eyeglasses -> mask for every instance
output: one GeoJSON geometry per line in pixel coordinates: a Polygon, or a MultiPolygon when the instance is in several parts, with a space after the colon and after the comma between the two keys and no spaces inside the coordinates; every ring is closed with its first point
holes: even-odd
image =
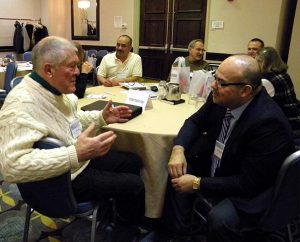
{"type": "Polygon", "coordinates": [[[225,82],[222,80],[218,78],[214,75],[215,81],[219,89],[220,88],[221,88],[229,86],[236,86],[249,85],[248,83],[242,82],[225,82]]]}

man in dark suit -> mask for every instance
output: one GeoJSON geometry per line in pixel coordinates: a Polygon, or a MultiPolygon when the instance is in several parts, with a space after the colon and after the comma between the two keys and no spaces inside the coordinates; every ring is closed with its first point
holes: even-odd
{"type": "Polygon", "coordinates": [[[202,108],[186,120],[177,137],[168,165],[169,174],[171,179],[167,194],[165,216],[168,228],[178,232],[188,232],[190,225],[192,205],[196,195],[200,194],[209,199],[212,205],[212,210],[203,209],[204,216],[208,219],[209,238],[222,241],[235,241],[241,239],[240,227],[254,225],[268,205],[270,197],[270,187],[274,184],[279,168],[286,157],[294,151],[291,129],[285,116],[279,108],[268,95],[261,85],[259,67],[255,59],[246,55],[238,55],[227,58],[217,69],[214,83],[212,85],[212,92],[207,101],[202,108]],[[229,120],[225,121],[226,116],[230,116],[229,120]],[[224,128],[227,121],[227,128],[224,128]]]}

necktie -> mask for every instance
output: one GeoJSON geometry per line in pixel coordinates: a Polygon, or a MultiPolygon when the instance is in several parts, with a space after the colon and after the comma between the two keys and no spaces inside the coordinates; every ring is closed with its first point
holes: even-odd
{"type": "MultiPolygon", "coordinates": [[[[230,122],[233,117],[230,110],[228,108],[223,119],[223,121],[221,131],[218,140],[220,143],[224,144],[225,139],[226,141],[227,133],[228,131],[230,126],[230,122]]],[[[214,177],[216,169],[220,166],[220,159],[213,155],[212,159],[211,176],[214,177]]]]}

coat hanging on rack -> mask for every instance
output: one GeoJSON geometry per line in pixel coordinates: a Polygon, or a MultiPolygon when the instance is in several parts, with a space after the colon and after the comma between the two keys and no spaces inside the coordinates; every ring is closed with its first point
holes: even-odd
{"type": "Polygon", "coordinates": [[[30,49],[28,50],[31,50],[34,46],[36,44],[42,39],[45,37],[47,37],[49,35],[48,32],[47,27],[41,24],[33,23],[27,23],[25,27],[27,31],[30,41],[30,49]]]}
{"type": "Polygon", "coordinates": [[[22,53],[24,52],[23,43],[24,45],[24,40],[22,28],[22,24],[18,21],[16,21],[14,25],[15,27],[15,29],[13,41],[14,48],[15,48],[17,53],[22,53]]]}

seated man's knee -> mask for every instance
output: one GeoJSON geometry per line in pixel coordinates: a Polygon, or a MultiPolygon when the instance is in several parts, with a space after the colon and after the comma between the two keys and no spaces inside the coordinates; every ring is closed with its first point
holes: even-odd
{"type": "Polygon", "coordinates": [[[239,222],[239,218],[236,211],[235,207],[233,205],[230,200],[226,199],[213,207],[208,214],[208,225],[210,233],[220,233],[221,231],[226,230],[229,228],[235,228],[238,226],[239,222]]]}

